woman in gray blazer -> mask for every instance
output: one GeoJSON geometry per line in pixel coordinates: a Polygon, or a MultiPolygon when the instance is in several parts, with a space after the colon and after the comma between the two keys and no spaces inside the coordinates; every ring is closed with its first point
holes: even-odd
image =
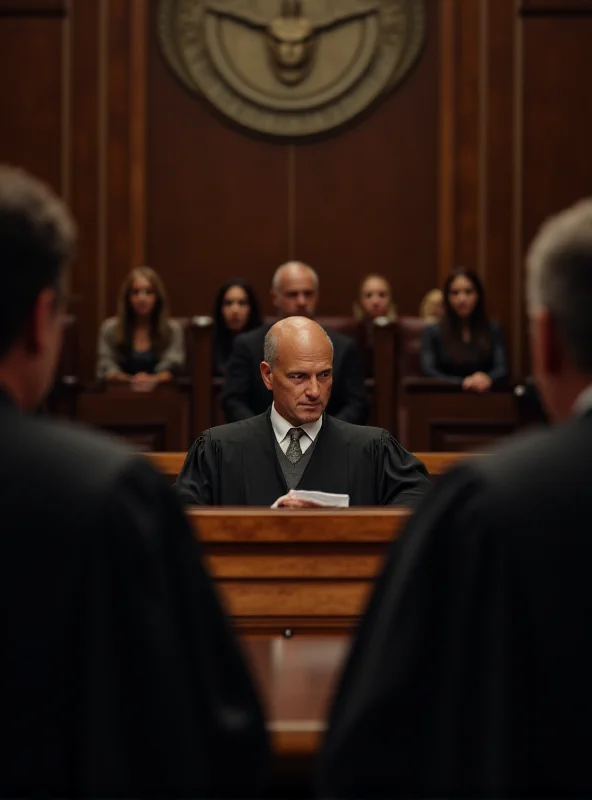
{"type": "Polygon", "coordinates": [[[183,366],[185,359],[183,331],[178,323],[169,319],[166,295],[162,281],[156,272],[147,266],[133,269],[123,283],[119,295],[117,316],[109,318],[102,323],[99,334],[96,376],[109,382],[129,383],[132,389],[148,391],[160,383],[171,381],[183,366]]]}

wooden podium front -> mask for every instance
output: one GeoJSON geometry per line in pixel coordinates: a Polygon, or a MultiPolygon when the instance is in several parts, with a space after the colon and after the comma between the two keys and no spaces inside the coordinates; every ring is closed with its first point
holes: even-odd
{"type": "Polygon", "coordinates": [[[389,543],[398,536],[409,516],[409,510],[383,507],[377,508],[274,510],[263,508],[225,508],[194,508],[187,513],[196,535],[203,547],[205,559],[230,616],[241,633],[291,636],[297,632],[333,633],[349,631],[363,612],[372,583],[382,564],[389,543]]]}
{"type": "Polygon", "coordinates": [[[241,639],[243,651],[260,694],[273,751],[271,797],[313,797],[312,779],[315,759],[325,731],[330,703],[351,639],[351,633],[363,612],[376,576],[391,542],[400,534],[411,512],[393,507],[335,509],[290,509],[206,507],[186,511],[225,606],[241,639]]]}

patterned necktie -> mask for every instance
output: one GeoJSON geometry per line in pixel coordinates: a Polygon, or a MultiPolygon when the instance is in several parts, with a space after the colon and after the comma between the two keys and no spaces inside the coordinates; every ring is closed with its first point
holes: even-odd
{"type": "Polygon", "coordinates": [[[285,455],[292,464],[296,464],[303,455],[300,444],[300,439],[303,434],[303,430],[299,428],[291,428],[288,432],[290,438],[290,442],[285,455]]]}

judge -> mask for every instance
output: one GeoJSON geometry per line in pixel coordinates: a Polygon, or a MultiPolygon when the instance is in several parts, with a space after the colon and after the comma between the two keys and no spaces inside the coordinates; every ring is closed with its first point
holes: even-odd
{"type": "Polygon", "coordinates": [[[5,736],[0,752],[0,797],[261,797],[267,750],[261,711],[251,680],[213,586],[201,560],[200,549],[174,495],[161,476],[130,449],[106,437],[33,415],[50,387],[62,337],[64,268],[74,252],[75,230],[68,210],[49,188],[19,170],[0,166],[0,528],[0,628],[2,632],[2,675],[0,701],[5,736]]]}
{"type": "Polygon", "coordinates": [[[291,489],[305,489],[350,495],[350,505],[399,505],[413,507],[430,486],[424,465],[403,449],[386,430],[356,425],[336,419],[324,413],[329,400],[333,379],[333,345],[327,334],[315,321],[302,317],[289,317],[275,324],[265,336],[264,359],[260,366],[262,381],[271,393],[274,402],[269,409],[256,417],[206,430],[194,443],[188,454],[176,485],[180,497],[185,504],[269,506],[277,501],[280,507],[297,507],[304,503],[287,495],[291,489]]]}
{"type": "Polygon", "coordinates": [[[576,205],[545,224],[530,249],[527,262],[532,364],[547,409],[560,425],[522,438],[445,476],[413,518],[387,562],[356,639],[334,703],[320,765],[320,796],[333,798],[418,797],[591,797],[592,769],[589,732],[592,719],[592,667],[590,565],[592,561],[592,498],[589,478],[592,425],[592,199],[576,205]]]}

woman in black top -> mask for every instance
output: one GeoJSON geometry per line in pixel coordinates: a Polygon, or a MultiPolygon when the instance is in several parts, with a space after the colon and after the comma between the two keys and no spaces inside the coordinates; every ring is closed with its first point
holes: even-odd
{"type": "Polygon", "coordinates": [[[214,333],[213,366],[215,375],[223,375],[231,352],[234,339],[239,333],[246,332],[260,326],[262,322],[258,302],[253,289],[250,284],[240,279],[232,279],[224,283],[219,290],[216,298],[214,310],[214,333]]]}
{"type": "Polygon", "coordinates": [[[447,279],[444,289],[445,312],[442,321],[426,328],[422,341],[421,362],[423,376],[453,381],[467,391],[486,392],[494,385],[504,381],[507,377],[507,360],[499,323],[487,319],[482,283],[474,272],[461,268],[453,272],[447,279]]]}

